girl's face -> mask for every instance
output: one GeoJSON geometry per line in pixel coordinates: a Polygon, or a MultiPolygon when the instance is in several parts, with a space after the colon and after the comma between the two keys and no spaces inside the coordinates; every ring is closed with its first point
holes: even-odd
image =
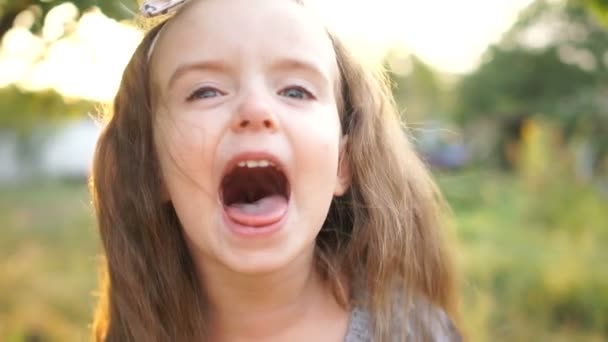
{"type": "Polygon", "coordinates": [[[323,27],[298,5],[288,0],[253,1],[249,0],[207,0],[193,2],[164,29],[155,48],[152,67],[158,106],[155,121],[155,138],[167,196],[174,206],[195,259],[204,266],[219,265],[237,272],[253,274],[275,271],[297,260],[311,256],[316,237],[326,217],[333,196],[343,194],[348,186],[348,171],[339,162],[344,140],[341,134],[334,90],[338,73],[333,47],[323,27]]]}

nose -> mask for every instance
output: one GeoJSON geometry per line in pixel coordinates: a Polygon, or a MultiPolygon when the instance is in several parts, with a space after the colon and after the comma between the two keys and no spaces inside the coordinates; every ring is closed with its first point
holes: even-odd
{"type": "Polygon", "coordinates": [[[231,127],[235,132],[256,131],[261,131],[265,130],[269,132],[275,132],[278,128],[278,121],[276,117],[273,113],[269,105],[269,100],[261,96],[252,94],[246,97],[239,105],[231,127]]]}

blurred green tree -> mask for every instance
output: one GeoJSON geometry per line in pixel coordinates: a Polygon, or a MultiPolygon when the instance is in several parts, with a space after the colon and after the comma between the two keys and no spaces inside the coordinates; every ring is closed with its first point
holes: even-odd
{"type": "Polygon", "coordinates": [[[591,11],[606,25],[608,25],[608,0],[582,0],[582,3],[591,11]]]}
{"type": "MultiPolygon", "coordinates": [[[[60,120],[72,116],[81,116],[92,111],[95,104],[91,101],[76,99],[68,99],[55,91],[48,89],[34,92],[22,89],[15,85],[10,85],[0,89],[0,128],[16,131],[25,136],[39,121],[47,121],[60,120]]],[[[131,19],[138,8],[138,0],[74,0],[70,1],[62,0],[0,0],[0,43],[6,33],[15,26],[15,21],[21,13],[28,12],[33,15],[34,20],[29,27],[30,31],[37,36],[41,34],[46,16],[54,7],[69,2],[75,5],[79,16],[94,8],[98,8],[106,15],[117,20],[131,19]]],[[[65,34],[69,34],[70,30],[66,30],[65,34]]]]}
{"type": "MultiPolygon", "coordinates": [[[[69,1],[63,0],[0,0],[0,42],[6,32],[12,28],[14,20],[21,12],[29,10],[36,14],[36,20],[33,26],[33,30],[40,30],[44,19],[47,13],[54,7],[69,1]]],[[[130,18],[137,7],[136,0],[72,0],[68,2],[72,2],[79,10],[82,13],[94,7],[98,8],[107,15],[115,19],[120,20],[130,18]]]]}
{"type": "Polygon", "coordinates": [[[528,117],[538,115],[558,121],[563,125],[566,139],[583,136],[592,142],[599,163],[608,153],[608,62],[608,28],[599,23],[589,6],[600,6],[606,2],[556,1],[537,0],[521,13],[520,17],[499,43],[489,48],[484,57],[484,61],[476,71],[464,77],[458,86],[456,115],[459,120],[466,124],[490,117],[503,123],[502,140],[520,139],[524,120],[528,117]]]}
{"type": "Polygon", "coordinates": [[[384,59],[385,68],[392,83],[395,100],[407,122],[416,124],[439,116],[445,112],[447,103],[445,95],[446,91],[441,75],[423,61],[414,55],[406,55],[398,51],[391,51],[384,59]]]}
{"type": "Polygon", "coordinates": [[[95,104],[89,101],[77,99],[67,99],[55,91],[49,90],[34,92],[28,92],[21,90],[15,86],[8,86],[0,89],[0,128],[9,129],[17,133],[21,136],[26,136],[33,127],[42,120],[46,122],[58,121],[71,117],[77,117],[91,112],[94,108],[95,104]]]}

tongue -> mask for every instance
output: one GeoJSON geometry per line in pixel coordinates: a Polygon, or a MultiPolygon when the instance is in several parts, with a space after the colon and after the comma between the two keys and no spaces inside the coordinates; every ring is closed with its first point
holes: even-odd
{"type": "Polygon", "coordinates": [[[278,222],[283,216],[287,209],[287,201],[285,197],[280,195],[272,195],[260,199],[252,203],[235,203],[226,207],[226,215],[232,220],[242,225],[254,227],[260,227],[269,225],[278,222]]]}

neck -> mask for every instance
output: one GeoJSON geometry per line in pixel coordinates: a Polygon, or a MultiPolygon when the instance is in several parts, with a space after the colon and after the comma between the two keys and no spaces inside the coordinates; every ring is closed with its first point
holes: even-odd
{"type": "Polygon", "coordinates": [[[217,263],[205,261],[204,265],[199,264],[198,269],[209,307],[209,321],[211,329],[210,333],[213,341],[262,340],[284,340],[300,327],[307,317],[314,315],[319,308],[327,307],[328,303],[334,303],[332,308],[336,306],[333,296],[316,273],[313,264],[313,252],[310,251],[285,267],[270,273],[259,275],[241,274],[230,270],[217,263]]]}

